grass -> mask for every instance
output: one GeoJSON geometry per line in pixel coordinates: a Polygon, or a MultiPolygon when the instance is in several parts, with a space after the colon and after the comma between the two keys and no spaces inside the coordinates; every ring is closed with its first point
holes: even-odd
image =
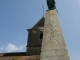
{"type": "Polygon", "coordinates": [[[12,59],[13,60],[17,60],[22,57],[20,56],[18,56],[12,59]]]}

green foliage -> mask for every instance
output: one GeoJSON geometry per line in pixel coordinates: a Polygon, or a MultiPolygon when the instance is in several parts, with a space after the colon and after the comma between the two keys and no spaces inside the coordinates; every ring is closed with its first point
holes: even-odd
{"type": "Polygon", "coordinates": [[[22,57],[20,56],[18,56],[12,59],[13,60],[17,60],[22,57]]]}

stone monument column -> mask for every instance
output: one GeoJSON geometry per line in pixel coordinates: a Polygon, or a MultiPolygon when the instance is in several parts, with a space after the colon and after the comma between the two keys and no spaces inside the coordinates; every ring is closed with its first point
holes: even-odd
{"type": "Polygon", "coordinates": [[[56,9],[52,9],[54,10],[48,10],[46,13],[45,22],[44,27],[43,38],[41,52],[41,59],[39,60],[70,60],[68,53],[68,50],[67,50],[65,41],[63,35],[59,21],[56,9]]]}

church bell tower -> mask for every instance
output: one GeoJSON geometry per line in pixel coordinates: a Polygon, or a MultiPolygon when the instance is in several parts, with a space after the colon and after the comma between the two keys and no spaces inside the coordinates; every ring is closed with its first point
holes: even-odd
{"type": "Polygon", "coordinates": [[[40,55],[41,51],[42,40],[43,36],[44,23],[45,18],[43,17],[42,17],[35,26],[34,25],[31,29],[27,29],[28,31],[28,35],[27,48],[27,54],[30,55],[40,55]]]}

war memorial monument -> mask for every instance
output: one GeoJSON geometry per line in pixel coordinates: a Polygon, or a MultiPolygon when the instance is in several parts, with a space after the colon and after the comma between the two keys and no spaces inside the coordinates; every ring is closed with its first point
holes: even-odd
{"type": "Polygon", "coordinates": [[[48,10],[46,11],[46,15],[44,19],[44,15],[31,29],[27,29],[28,33],[28,39],[26,49],[27,49],[26,52],[19,52],[5,53],[0,53],[0,60],[70,60],[68,53],[68,52],[65,41],[63,35],[59,21],[58,16],[58,12],[57,12],[55,4],[56,4],[55,0],[46,0],[47,2],[48,10]]]}
{"type": "Polygon", "coordinates": [[[64,38],[62,32],[59,21],[56,8],[55,5],[55,1],[53,0],[47,0],[48,9],[50,9],[46,11],[46,15],[45,19],[44,28],[43,37],[41,51],[41,59],[39,60],[70,60],[66,46],[64,38]]]}

